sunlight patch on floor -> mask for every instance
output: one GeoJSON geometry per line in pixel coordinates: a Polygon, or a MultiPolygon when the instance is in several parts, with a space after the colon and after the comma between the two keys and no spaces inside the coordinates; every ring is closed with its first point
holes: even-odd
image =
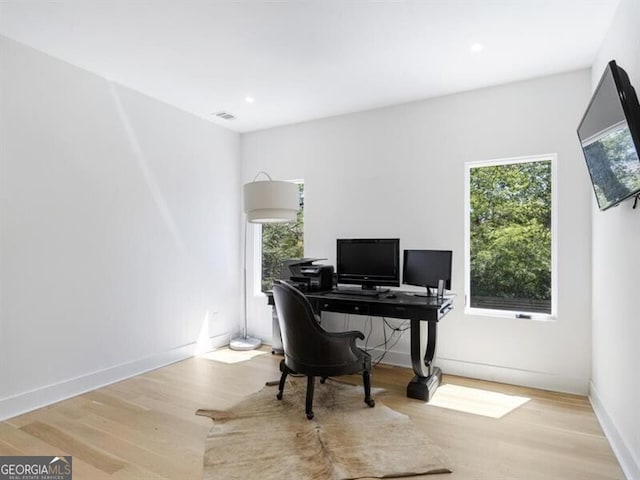
{"type": "Polygon", "coordinates": [[[233,364],[250,360],[257,356],[267,354],[268,352],[259,350],[241,351],[235,351],[225,347],[217,350],[198,355],[198,357],[229,364],[233,364]]]}
{"type": "Polygon", "coordinates": [[[494,418],[500,418],[528,402],[531,398],[499,393],[485,390],[449,384],[444,384],[437,389],[434,396],[428,405],[494,418]]]}

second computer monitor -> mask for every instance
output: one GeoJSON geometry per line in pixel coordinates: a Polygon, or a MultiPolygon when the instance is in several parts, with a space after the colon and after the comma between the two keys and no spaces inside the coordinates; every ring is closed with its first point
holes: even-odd
{"type": "Polygon", "coordinates": [[[451,290],[452,251],[448,250],[404,250],[403,284],[426,287],[427,289],[432,288],[438,288],[439,279],[445,282],[444,288],[451,290]]]}

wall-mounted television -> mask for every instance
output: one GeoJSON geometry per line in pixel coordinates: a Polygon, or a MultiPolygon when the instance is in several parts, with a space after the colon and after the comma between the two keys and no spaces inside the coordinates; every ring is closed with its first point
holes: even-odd
{"type": "Polygon", "coordinates": [[[337,239],[337,254],[336,259],[337,283],[342,284],[350,284],[361,285],[363,289],[374,289],[379,286],[400,286],[399,239],[337,239]]]}
{"type": "Polygon", "coordinates": [[[631,84],[627,73],[612,60],[608,64],[586,110],[578,129],[578,135],[590,175],[599,208],[603,211],[617,205],[624,200],[640,194],[640,105],[635,91],[631,84]]]}

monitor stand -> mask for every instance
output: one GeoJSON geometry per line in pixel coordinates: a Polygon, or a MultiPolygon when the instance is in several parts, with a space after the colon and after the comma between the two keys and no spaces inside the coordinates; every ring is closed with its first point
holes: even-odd
{"type": "Polygon", "coordinates": [[[421,297],[434,297],[437,295],[432,294],[431,290],[433,290],[429,287],[426,287],[426,291],[425,293],[421,293],[419,292],[413,293],[414,296],[421,297]]]}
{"type": "Polygon", "coordinates": [[[443,298],[445,291],[445,280],[438,280],[438,288],[426,287],[426,294],[417,293],[413,294],[416,296],[423,297],[432,297],[443,298]]]}
{"type": "Polygon", "coordinates": [[[381,288],[377,286],[368,286],[362,285],[362,290],[367,292],[386,293],[390,291],[390,289],[388,288],[381,288]]]}

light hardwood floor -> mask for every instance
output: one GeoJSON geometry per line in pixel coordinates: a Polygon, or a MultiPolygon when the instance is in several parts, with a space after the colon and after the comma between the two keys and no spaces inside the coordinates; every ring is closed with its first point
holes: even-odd
{"type": "MultiPolygon", "coordinates": [[[[279,378],[278,363],[281,357],[273,356],[264,349],[265,354],[237,363],[226,363],[202,357],[189,359],[73,398],[0,423],[0,455],[73,455],[74,480],[127,479],[170,479],[185,480],[201,478],[204,441],[212,420],[193,415],[198,408],[225,409],[263,386],[265,382],[279,378]]],[[[486,391],[525,397],[529,401],[498,419],[431,405],[404,397],[406,385],[412,375],[409,369],[379,365],[373,372],[373,385],[387,390],[376,398],[392,408],[408,415],[442,447],[452,460],[455,473],[417,478],[456,480],[625,479],[622,472],[586,398],[445,375],[444,383],[471,392],[486,391]]],[[[465,408],[482,401],[473,398],[451,400],[452,406],[465,408]]]]}

